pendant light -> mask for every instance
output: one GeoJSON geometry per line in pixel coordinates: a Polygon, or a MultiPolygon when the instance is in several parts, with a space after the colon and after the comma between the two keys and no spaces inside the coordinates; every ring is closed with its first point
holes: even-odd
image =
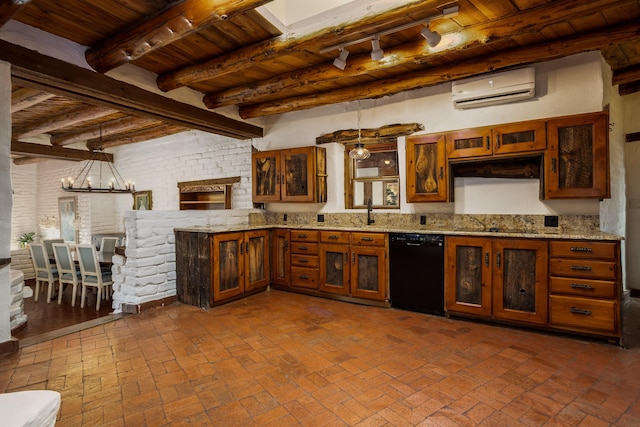
{"type": "Polygon", "coordinates": [[[369,151],[362,142],[361,137],[361,133],[360,120],[361,116],[360,101],[358,101],[358,112],[357,116],[358,134],[358,142],[353,149],[351,149],[349,153],[349,157],[355,160],[362,160],[366,159],[370,157],[370,153],[369,151]]]}

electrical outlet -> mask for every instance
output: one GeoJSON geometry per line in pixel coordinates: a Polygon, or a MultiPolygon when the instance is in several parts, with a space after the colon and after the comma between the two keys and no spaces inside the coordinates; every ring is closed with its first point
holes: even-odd
{"type": "Polygon", "coordinates": [[[422,225],[426,225],[426,217],[425,215],[421,215],[420,218],[420,224],[422,225]]]}
{"type": "Polygon", "coordinates": [[[318,214],[317,217],[317,222],[321,223],[324,222],[324,215],[322,214],[318,214]]]}
{"type": "Polygon", "coordinates": [[[559,225],[559,217],[557,216],[545,216],[544,219],[544,226],[547,227],[558,227],[559,225]]]}
{"type": "Polygon", "coordinates": [[[286,222],[287,220],[287,216],[286,212],[283,216],[283,221],[286,222]]]}

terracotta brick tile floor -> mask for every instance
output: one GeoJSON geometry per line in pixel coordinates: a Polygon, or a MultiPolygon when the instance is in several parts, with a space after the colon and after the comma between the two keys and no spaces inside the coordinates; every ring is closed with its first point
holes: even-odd
{"type": "MultiPolygon", "coordinates": [[[[640,419],[640,339],[625,348],[599,341],[389,309],[375,308],[272,290],[208,310],[178,304],[147,311],[21,348],[19,352],[0,358],[0,392],[34,389],[52,389],[62,393],[62,402],[57,426],[340,426],[344,425],[391,426],[639,426],[640,419]]],[[[638,322],[630,327],[637,333],[638,322]]]]}

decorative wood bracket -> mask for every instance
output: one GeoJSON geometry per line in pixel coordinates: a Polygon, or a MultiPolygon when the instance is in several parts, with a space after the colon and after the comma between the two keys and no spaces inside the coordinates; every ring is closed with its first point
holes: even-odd
{"type": "Polygon", "coordinates": [[[345,144],[349,144],[356,143],[360,141],[366,144],[388,142],[393,142],[397,137],[410,135],[416,132],[424,130],[424,125],[417,123],[411,123],[407,124],[400,124],[386,125],[379,128],[360,129],[360,139],[358,136],[358,129],[353,129],[339,130],[332,133],[320,135],[316,140],[316,145],[335,142],[345,144]]]}

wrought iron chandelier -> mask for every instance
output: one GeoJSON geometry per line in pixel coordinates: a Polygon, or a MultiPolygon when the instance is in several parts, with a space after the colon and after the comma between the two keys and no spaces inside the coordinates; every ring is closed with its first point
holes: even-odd
{"type": "Polygon", "coordinates": [[[70,177],[61,179],[62,189],[67,192],[106,193],[132,193],[136,190],[133,182],[124,180],[113,163],[109,162],[105,153],[101,150],[92,150],[92,154],[91,158],[84,166],[78,175],[74,178],[70,177]],[[97,182],[92,182],[93,176],[97,176],[97,182]]]}

